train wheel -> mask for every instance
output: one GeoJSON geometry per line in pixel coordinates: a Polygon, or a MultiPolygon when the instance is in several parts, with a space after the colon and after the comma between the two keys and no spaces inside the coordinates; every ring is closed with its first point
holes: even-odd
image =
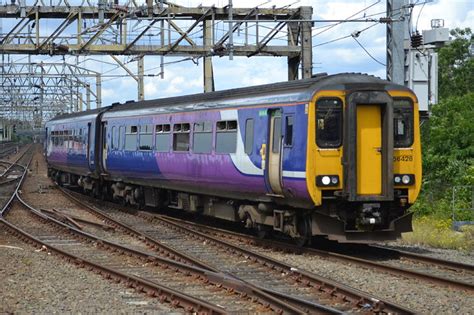
{"type": "Polygon", "coordinates": [[[297,227],[298,229],[299,237],[293,239],[293,243],[294,242],[296,246],[300,247],[311,244],[312,234],[311,223],[309,218],[305,217],[298,219],[297,227]]]}
{"type": "Polygon", "coordinates": [[[261,239],[268,238],[270,235],[272,231],[271,227],[261,224],[257,224],[256,229],[255,227],[256,232],[256,236],[261,239]]]}

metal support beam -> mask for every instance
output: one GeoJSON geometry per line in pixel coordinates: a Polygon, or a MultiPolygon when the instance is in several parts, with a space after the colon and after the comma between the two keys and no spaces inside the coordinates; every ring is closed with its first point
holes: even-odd
{"type": "Polygon", "coordinates": [[[405,39],[408,39],[408,27],[409,29],[407,12],[408,8],[407,9],[408,0],[387,0],[387,17],[391,18],[394,22],[392,23],[387,23],[386,30],[387,54],[386,71],[388,80],[398,84],[405,85],[405,61],[406,51],[404,45],[405,39]]]}
{"type": "MultiPolygon", "coordinates": [[[[203,68],[204,76],[204,92],[211,92],[215,90],[213,73],[212,60],[212,56],[209,55],[204,57],[203,68]]],[[[212,44],[213,40],[212,36],[213,34],[212,29],[213,25],[211,20],[206,20],[203,32],[204,38],[204,43],[205,47],[209,49],[209,52],[212,48],[212,44]]]]}
{"type": "MultiPolygon", "coordinates": [[[[287,58],[288,68],[288,80],[297,80],[298,78],[298,74],[300,62],[300,55],[295,55],[297,56],[290,56],[287,58]]],[[[299,38],[299,24],[297,23],[288,23],[288,41],[289,45],[294,45],[298,42],[299,38]]]]}
{"type": "Polygon", "coordinates": [[[312,15],[312,7],[300,7],[300,19],[302,19],[301,26],[302,28],[301,33],[302,39],[301,37],[302,63],[302,77],[303,79],[312,77],[312,32],[311,34],[312,28],[312,22],[307,21],[311,21],[312,15]]]}
{"type": "Polygon", "coordinates": [[[122,67],[137,83],[138,96],[138,100],[144,100],[144,57],[140,55],[137,59],[137,64],[138,74],[136,75],[117,57],[113,55],[111,55],[112,59],[114,59],[120,67],[122,67]]]}
{"type": "Polygon", "coordinates": [[[137,61],[138,65],[137,64],[138,70],[138,74],[137,78],[138,86],[138,101],[140,101],[144,100],[144,58],[143,56],[139,56],[137,61]]]}

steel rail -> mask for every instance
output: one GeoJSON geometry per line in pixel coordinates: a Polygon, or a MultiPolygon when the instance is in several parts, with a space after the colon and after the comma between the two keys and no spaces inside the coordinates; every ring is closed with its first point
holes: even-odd
{"type": "Polygon", "coordinates": [[[87,204],[83,202],[61,186],[57,185],[57,188],[67,197],[79,205],[85,208],[85,210],[94,215],[101,218],[108,224],[121,229],[134,236],[144,241],[149,243],[164,252],[168,253],[168,256],[173,259],[188,263],[212,271],[217,272],[217,270],[208,264],[204,262],[198,260],[188,255],[178,251],[171,247],[133,228],[128,225],[116,220],[98,209],[87,204]]]}
{"type": "MultiPolygon", "coordinates": [[[[102,275],[106,275],[120,281],[124,280],[131,286],[141,291],[146,291],[149,296],[160,296],[160,301],[169,302],[174,306],[181,306],[188,312],[197,312],[209,314],[224,314],[227,312],[222,308],[172,289],[142,278],[120,272],[97,264],[66,252],[42,241],[17,227],[6,220],[4,216],[11,207],[15,199],[29,209],[35,214],[41,218],[45,219],[49,218],[53,222],[68,228],[68,226],[56,220],[46,216],[29,205],[23,200],[19,194],[20,188],[24,182],[28,167],[31,161],[31,157],[18,184],[7,203],[2,209],[0,219],[0,223],[5,225],[9,231],[18,236],[22,239],[30,242],[39,247],[45,246],[50,250],[66,258],[69,262],[73,262],[81,266],[89,266],[90,269],[96,271],[102,275]]],[[[80,231],[69,227],[69,231],[80,232],[80,231]]],[[[102,243],[98,242],[98,244],[109,243],[106,245],[111,245],[110,242],[103,241],[102,243]]],[[[179,263],[172,261],[173,265],[179,263]]],[[[184,268],[189,268],[189,266],[184,265],[184,268]]],[[[86,234],[87,233],[83,233],[83,238],[86,234]]],[[[25,153],[32,149],[30,148],[25,153]]]]}
{"type": "MultiPolygon", "coordinates": [[[[263,305],[274,306],[277,312],[289,314],[294,313],[305,313],[301,310],[293,307],[281,301],[278,301],[264,292],[259,292],[259,290],[250,286],[245,283],[225,274],[219,272],[215,272],[181,263],[177,261],[164,258],[138,250],[127,247],[98,237],[89,233],[81,231],[39,211],[27,203],[18,195],[17,199],[34,214],[40,218],[53,223],[59,227],[64,229],[69,233],[74,235],[78,238],[87,239],[96,243],[100,247],[122,253],[130,254],[146,261],[158,264],[166,265],[176,271],[182,271],[189,274],[193,274],[216,284],[222,285],[230,291],[235,291],[248,296],[253,296],[261,300],[263,305]]],[[[318,310],[328,312],[332,314],[339,314],[341,313],[328,307],[320,306],[318,310]]],[[[44,244],[47,248],[51,248],[51,245],[44,244]]],[[[317,308],[313,307],[313,310],[317,308]]]]}
{"type": "MultiPolygon", "coordinates": [[[[292,313],[315,313],[344,314],[341,311],[324,305],[290,296],[285,296],[282,299],[282,295],[272,290],[257,286],[227,273],[225,275],[234,281],[239,284],[236,288],[246,294],[255,296],[265,301],[270,301],[269,305],[275,306],[285,311],[292,313]]],[[[79,204],[91,213],[100,217],[108,223],[119,227],[154,246],[162,246],[160,242],[109,216],[98,209],[83,202],[58,185],[59,190],[73,201],[79,204]]],[[[214,275],[222,275],[223,273],[212,266],[200,261],[193,257],[184,254],[170,247],[166,247],[175,254],[171,258],[187,256],[187,262],[197,266],[201,270],[206,270],[214,275]]],[[[78,233],[85,233],[76,229],[68,227],[78,233]]],[[[162,259],[156,256],[151,256],[155,259],[162,259]]],[[[211,276],[216,279],[222,276],[211,276]]],[[[195,268],[190,266],[189,268],[195,268]]],[[[144,254],[150,256],[149,254],[144,254]]]]}
{"type": "Polygon", "coordinates": [[[369,247],[389,252],[396,255],[410,260],[417,261],[426,262],[444,267],[452,268],[455,270],[462,270],[474,272],[474,265],[467,264],[438,258],[427,256],[409,252],[402,250],[376,245],[369,245],[369,247]]]}
{"type": "Polygon", "coordinates": [[[19,236],[23,240],[28,241],[38,247],[44,246],[49,250],[66,258],[70,262],[83,267],[88,266],[90,270],[94,270],[101,275],[111,277],[115,280],[120,281],[126,281],[132,287],[141,291],[145,291],[150,296],[158,296],[162,302],[168,302],[175,306],[181,306],[188,312],[205,312],[208,314],[226,314],[225,310],[215,305],[210,304],[205,301],[186,295],[180,292],[153,282],[128,274],[123,273],[97,264],[91,261],[81,258],[50,245],[29,234],[2,218],[0,218],[0,223],[4,224],[13,234],[19,236]]]}
{"type": "Polygon", "coordinates": [[[402,314],[412,314],[413,311],[392,302],[373,297],[366,293],[356,289],[310,272],[302,270],[277,260],[240,247],[226,241],[205,234],[178,224],[173,221],[163,217],[155,217],[155,219],[200,238],[213,242],[221,246],[226,247],[247,257],[253,261],[281,272],[285,272],[291,275],[296,281],[315,288],[319,290],[349,301],[358,305],[371,305],[373,310],[377,312],[390,312],[402,314]]]}
{"type": "MultiPolygon", "coordinates": [[[[258,262],[268,267],[292,274],[295,280],[306,285],[311,286],[319,290],[346,300],[351,302],[355,305],[370,305],[374,311],[384,311],[405,314],[413,314],[413,311],[397,304],[377,298],[359,290],[343,285],[331,280],[306,271],[301,271],[296,268],[275,260],[241,248],[229,243],[209,236],[200,232],[177,225],[173,222],[167,221],[166,223],[186,231],[186,232],[210,241],[214,241],[222,246],[229,247],[235,252],[240,252],[249,258],[253,257],[253,262],[258,262]]],[[[95,212],[99,212],[102,216],[107,217],[112,221],[108,224],[113,224],[114,220],[100,210],[85,203],[72,195],[64,189],[60,188],[65,194],[73,197],[75,201],[87,208],[95,212]]],[[[155,214],[153,218],[159,220],[168,220],[160,216],[155,214]]],[[[259,287],[262,290],[271,294],[270,290],[259,287]]],[[[131,230],[134,229],[122,223],[118,222],[131,230]]],[[[150,219],[150,217],[145,216],[146,219],[150,219]]]]}
{"type": "MultiPolygon", "coordinates": [[[[2,218],[8,211],[11,204],[16,197],[20,188],[24,181],[27,171],[32,159],[33,154],[24,167],[23,173],[19,180],[19,182],[17,186],[12,194],[0,211],[0,218],[2,218]]],[[[26,155],[26,153],[33,148],[31,144],[15,162],[17,162],[26,155]]]]}
{"type": "MultiPolygon", "coordinates": [[[[182,293],[153,282],[131,275],[125,274],[80,258],[44,242],[20,229],[6,220],[3,216],[7,213],[15,199],[28,208],[33,209],[20,197],[19,193],[20,189],[23,184],[26,177],[27,171],[32,159],[32,155],[27,164],[17,186],[6,204],[2,209],[0,213],[0,223],[4,224],[8,230],[24,239],[40,247],[45,246],[50,250],[68,259],[69,261],[82,266],[88,265],[88,266],[102,275],[107,275],[117,280],[123,280],[127,281],[129,285],[141,291],[146,291],[149,296],[159,296],[161,301],[170,303],[175,306],[181,306],[188,312],[204,312],[208,314],[226,314],[225,310],[220,307],[182,293]]],[[[47,217],[35,209],[34,213],[43,218],[47,217]]],[[[18,160],[24,156],[31,148],[30,146],[18,160]]],[[[56,223],[61,225],[62,223],[53,219],[56,223]]],[[[178,263],[173,261],[174,265],[178,263]]]]}
{"type": "MultiPolygon", "coordinates": [[[[311,254],[326,258],[331,258],[346,261],[362,266],[374,268],[395,275],[403,275],[409,278],[414,278],[423,280],[464,290],[474,291],[474,284],[420,272],[380,263],[331,251],[305,247],[299,248],[286,243],[269,240],[263,240],[248,235],[222,230],[207,226],[199,225],[199,228],[218,233],[222,233],[227,235],[231,234],[238,238],[250,241],[259,246],[268,246],[295,253],[303,254],[304,253],[311,254]]],[[[451,261],[441,260],[435,258],[403,252],[393,251],[395,254],[399,253],[409,259],[432,263],[441,266],[454,268],[457,270],[474,271],[474,266],[472,265],[459,263],[451,261]]],[[[178,222],[182,222],[181,220],[167,217],[166,219],[178,222]]],[[[189,225],[197,225],[199,224],[183,221],[189,225]]],[[[385,250],[387,248],[374,246],[374,248],[385,250]]]]}

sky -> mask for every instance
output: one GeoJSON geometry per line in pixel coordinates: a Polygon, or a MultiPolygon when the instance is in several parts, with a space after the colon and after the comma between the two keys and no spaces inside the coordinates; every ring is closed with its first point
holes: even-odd
{"type": "MultiPolygon", "coordinates": [[[[323,72],[331,74],[343,72],[363,72],[385,78],[386,46],[386,25],[377,23],[343,23],[328,29],[330,22],[316,22],[312,30],[313,57],[313,74],[323,72]],[[357,39],[367,52],[366,53],[352,37],[330,42],[364,29],[370,26],[370,28],[360,33],[357,39]]],[[[226,57],[213,57],[213,65],[216,90],[257,85],[287,80],[287,61],[285,57],[234,57],[233,61],[226,57]]],[[[301,6],[313,6],[313,20],[341,20],[349,17],[362,19],[370,17],[379,18],[385,16],[386,0],[330,0],[277,0],[267,1],[233,0],[234,7],[281,7],[289,5],[293,8],[301,6]]],[[[157,76],[145,78],[145,99],[150,99],[198,93],[203,92],[202,60],[187,61],[179,62],[182,58],[165,57],[164,79],[157,76]]],[[[430,19],[444,19],[445,27],[451,28],[460,27],[470,27],[474,29],[474,0],[440,0],[434,1],[412,0],[416,5],[412,14],[413,30],[430,30],[430,19]]],[[[122,76],[110,78],[104,77],[102,89],[103,105],[137,99],[137,83],[133,78],[122,76]]],[[[84,67],[111,74],[123,75],[125,72],[112,66],[113,60],[107,56],[94,56],[80,59],[84,67]]],[[[228,4],[228,0],[173,0],[177,4],[190,7],[200,5],[207,6],[214,5],[221,7],[228,4]]],[[[146,74],[157,75],[160,71],[158,57],[145,57],[146,74]]],[[[59,61],[61,57],[43,57],[37,57],[37,59],[59,61]]],[[[132,71],[136,71],[135,61],[127,64],[132,71]]],[[[124,62],[130,61],[131,57],[121,57],[124,62]]]]}

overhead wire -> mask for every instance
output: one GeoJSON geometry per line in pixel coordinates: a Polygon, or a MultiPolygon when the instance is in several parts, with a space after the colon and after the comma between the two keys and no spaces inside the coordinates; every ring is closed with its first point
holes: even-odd
{"type": "Polygon", "coordinates": [[[333,24],[326,29],[320,32],[313,35],[311,36],[313,37],[317,36],[335,27],[336,26],[341,24],[359,14],[362,12],[367,10],[379,3],[380,3],[380,0],[378,0],[372,4],[353,14],[346,18],[342,21],[333,24]]]}
{"type": "Polygon", "coordinates": [[[376,62],[383,66],[385,66],[387,65],[381,62],[371,55],[369,51],[357,40],[357,36],[352,36],[352,37],[357,43],[366,53],[368,56],[376,62]]]}
{"type": "MultiPolygon", "coordinates": [[[[312,46],[313,48],[318,47],[332,43],[338,41],[348,38],[353,36],[352,33],[351,34],[343,36],[321,43],[317,44],[312,46]]],[[[359,31],[357,31],[359,34],[379,24],[378,22],[375,23],[359,31]]]]}

